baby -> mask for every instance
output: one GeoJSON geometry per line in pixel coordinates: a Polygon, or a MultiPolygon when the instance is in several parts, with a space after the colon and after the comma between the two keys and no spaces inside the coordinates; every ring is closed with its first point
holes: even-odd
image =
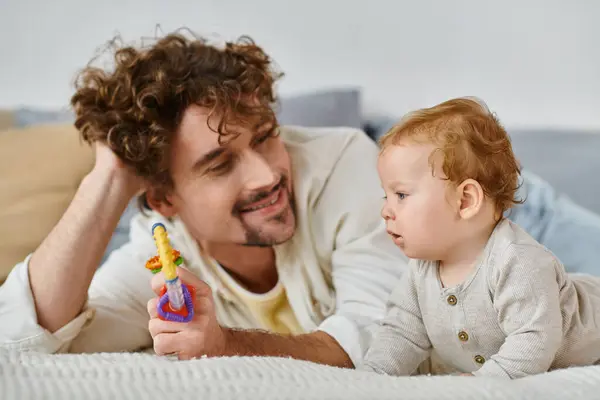
{"type": "Polygon", "coordinates": [[[374,326],[373,344],[359,369],[392,375],[410,375],[432,354],[442,362],[444,372],[508,378],[517,378],[558,368],[596,364],[600,359],[600,277],[567,275],[561,261],[518,226],[503,216],[518,201],[515,197],[518,188],[519,170],[507,133],[482,102],[467,97],[448,101],[431,108],[421,109],[406,116],[382,138],[378,170],[386,197],[382,212],[389,235],[395,243],[411,260],[408,269],[390,297],[386,316],[374,326]]]}

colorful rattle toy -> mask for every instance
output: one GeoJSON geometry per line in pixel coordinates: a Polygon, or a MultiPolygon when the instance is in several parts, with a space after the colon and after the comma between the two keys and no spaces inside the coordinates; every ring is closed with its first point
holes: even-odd
{"type": "Polygon", "coordinates": [[[171,247],[166,229],[162,223],[157,223],[152,226],[152,231],[158,252],[158,256],[153,257],[146,262],[146,267],[156,274],[162,270],[165,278],[165,284],[160,293],[160,299],[157,307],[158,315],[161,320],[165,320],[179,322],[188,322],[193,318],[194,312],[193,306],[194,292],[194,287],[183,284],[177,275],[176,266],[181,265],[183,261],[179,252],[171,247]]]}

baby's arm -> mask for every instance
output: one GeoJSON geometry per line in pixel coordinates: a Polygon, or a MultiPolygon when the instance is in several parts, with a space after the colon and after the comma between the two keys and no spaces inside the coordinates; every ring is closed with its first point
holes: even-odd
{"type": "Polygon", "coordinates": [[[416,265],[411,261],[408,270],[401,279],[398,286],[392,291],[388,304],[388,312],[384,319],[378,323],[372,340],[372,344],[365,356],[362,364],[357,369],[377,372],[383,374],[400,376],[412,374],[427,357],[431,346],[421,315],[414,278],[416,265]]]}
{"type": "Polygon", "coordinates": [[[558,260],[549,252],[543,248],[524,244],[513,244],[508,247],[504,253],[490,269],[490,284],[493,296],[494,307],[498,313],[498,320],[507,337],[497,354],[491,357],[474,375],[479,376],[495,376],[516,378],[548,371],[562,342],[562,317],[559,298],[559,286],[557,280],[557,269],[560,265],[558,260]]]}

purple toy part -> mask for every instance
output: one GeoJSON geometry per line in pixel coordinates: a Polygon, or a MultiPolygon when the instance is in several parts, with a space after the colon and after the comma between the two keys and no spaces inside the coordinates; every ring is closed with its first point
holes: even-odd
{"type": "Polygon", "coordinates": [[[161,297],[157,306],[157,310],[160,317],[166,320],[174,322],[189,322],[193,318],[194,314],[192,299],[191,295],[185,284],[182,283],[182,288],[185,306],[188,312],[187,316],[185,317],[175,313],[170,312],[166,312],[162,309],[169,301],[168,294],[166,293],[161,297]]]}

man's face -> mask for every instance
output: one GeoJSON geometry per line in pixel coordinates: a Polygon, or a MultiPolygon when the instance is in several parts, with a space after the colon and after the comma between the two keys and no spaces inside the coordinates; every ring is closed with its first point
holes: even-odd
{"type": "Polygon", "coordinates": [[[179,216],[196,240],[205,240],[210,242],[231,243],[259,246],[270,246],[284,242],[291,238],[295,230],[295,218],[292,197],[292,187],[289,155],[281,139],[273,134],[273,127],[268,125],[253,127],[237,127],[235,131],[241,133],[236,137],[227,136],[221,138],[222,145],[219,144],[219,135],[207,127],[207,111],[194,105],[186,110],[179,130],[172,144],[171,174],[174,182],[174,191],[166,196],[174,212],[179,216]]]}

